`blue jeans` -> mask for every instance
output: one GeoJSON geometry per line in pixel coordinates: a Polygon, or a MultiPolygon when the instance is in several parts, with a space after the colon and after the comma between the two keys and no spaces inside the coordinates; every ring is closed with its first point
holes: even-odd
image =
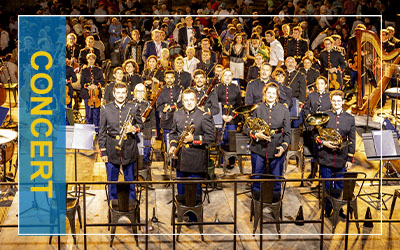
{"type": "MultiPolygon", "coordinates": [[[[118,179],[119,171],[119,167],[121,166],[108,162],[106,164],[107,180],[110,181],[117,181],[118,179]]],[[[125,165],[123,165],[124,180],[127,181],[134,181],[134,176],[135,162],[125,165]]],[[[110,184],[109,187],[109,194],[110,200],[119,198],[117,196],[117,189],[115,184],[110,184]]],[[[130,186],[129,199],[135,199],[136,197],[136,192],[134,184],[131,184],[130,186]]]]}

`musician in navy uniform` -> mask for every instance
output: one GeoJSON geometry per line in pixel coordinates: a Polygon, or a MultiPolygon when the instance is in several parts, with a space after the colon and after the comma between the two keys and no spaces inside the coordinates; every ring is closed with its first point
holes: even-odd
{"type": "MultiPolygon", "coordinates": [[[[319,76],[316,80],[316,91],[308,94],[305,104],[303,107],[303,116],[304,120],[310,115],[312,115],[318,112],[325,112],[329,111],[332,107],[329,94],[328,89],[327,79],[323,76],[319,76]]],[[[318,168],[318,146],[315,141],[316,136],[318,131],[312,126],[306,123],[304,123],[305,130],[303,132],[304,143],[310,150],[313,157],[311,160],[311,173],[307,178],[314,178],[317,172],[318,168]]]]}
{"type": "MultiPolygon", "coordinates": [[[[102,160],[106,163],[107,177],[107,181],[117,181],[120,169],[120,166],[122,166],[125,181],[134,181],[134,170],[138,155],[138,151],[136,137],[135,133],[139,132],[142,125],[139,109],[131,103],[126,102],[127,92],[127,87],[124,83],[119,83],[114,86],[113,92],[115,99],[115,101],[104,106],[102,106],[100,114],[101,118],[101,123],[99,135],[99,147],[102,160]],[[122,141],[121,150],[114,148],[117,146],[120,139],[125,120],[129,113],[133,116],[132,123],[127,126],[127,139],[122,141]]],[[[116,185],[109,185],[109,193],[110,199],[117,199],[117,194],[116,185]]],[[[129,199],[136,199],[136,194],[134,184],[130,185],[129,199]]]]}
{"type": "Polygon", "coordinates": [[[182,90],[180,86],[174,84],[175,79],[174,75],[174,71],[170,70],[167,70],[164,75],[165,82],[165,86],[157,100],[156,105],[156,109],[159,113],[160,121],[160,126],[163,130],[165,147],[167,150],[167,135],[170,131],[172,127],[173,117],[174,117],[174,113],[181,105],[181,96],[182,90]]]}
{"type": "Polygon", "coordinates": [[[70,60],[73,63],[77,63],[78,57],[79,57],[80,47],[76,42],[77,42],[77,37],[74,33],[70,33],[67,35],[66,44],[66,58],[70,60]]]}
{"type": "Polygon", "coordinates": [[[307,56],[304,56],[302,60],[302,65],[304,66],[299,68],[300,72],[304,74],[306,79],[307,92],[315,89],[315,85],[310,86],[308,85],[314,84],[316,80],[320,75],[320,71],[312,67],[313,62],[312,64],[313,59],[307,56]]]}
{"type": "Polygon", "coordinates": [[[293,37],[288,40],[286,49],[287,53],[287,57],[291,56],[294,57],[297,63],[300,63],[301,59],[303,58],[305,54],[308,50],[308,41],[302,38],[301,39],[302,29],[300,26],[297,26],[293,28],[293,32],[292,36],[293,37]]]}
{"type": "Polygon", "coordinates": [[[131,91],[130,95],[133,96],[133,93],[132,93],[135,88],[136,85],[140,83],[143,83],[143,80],[139,74],[139,67],[137,63],[132,59],[126,59],[122,65],[123,70],[125,74],[125,75],[122,80],[123,82],[127,83],[127,84],[131,91]]]}
{"type": "MultiPolygon", "coordinates": [[[[320,71],[321,75],[325,76],[325,77],[329,78],[328,73],[332,75],[334,78],[333,74],[335,74],[337,82],[341,85],[343,83],[341,71],[345,69],[346,65],[344,56],[338,51],[333,48],[333,40],[331,37],[327,37],[323,40],[325,48],[325,49],[321,51],[320,55],[321,69],[320,71]]],[[[331,86],[328,87],[331,88],[331,86]]]]}
{"type": "MultiPolygon", "coordinates": [[[[252,174],[270,174],[279,176],[283,176],[283,165],[285,158],[285,152],[290,142],[290,135],[291,131],[290,126],[290,121],[289,110],[282,104],[278,103],[279,93],[279,88],[276,83],[271,82],[265,86],[262,92],[264,95],[262,103],[259,103],[257,109],[253,112],[252,117],[258,117],[264,120],[268,124],[269,128],[275,132],[272,136],[268,136],[259,131],[254,131],[249,128],[245,127],[245,131],[247,131],[252,140],[250,145],[252,169],[252,174]]],[[[281,192],[280,183],[274,183],[274,192],[281,192]]],[[[253,185],[253,191],[260,191],[260,186],[258,182],[253,185]]],[[[254,179],[260,179],[262,176],[254,176],[254,179]]]]}
{"type": "MultiPolygon", "coordinates": [[[[202,99],[203,97],[206,93],[208,89],[205,84],[206,82],[206,75],[204,71],[200,69],[197,69],[194,73],[194,81],[195,85],[190,88],[195,91],[197,102],[198,104],[202,99]]],[[[216,85],[214,85],[214,89],[213,88],[206,98],[205,96],[206,100],[203,106],[204,107],[198,107],[202,109],[202,111],[207,113],[211,115],[217,115],[220,111],[217,98],[215,91],[214,91],[216,85]]]]}
{"type": "Polygon", "coordinates": [[[118,83],[123,83],[127,85],[128,92],[127,97],[127,101],[128,101],[132,99],[131,95],[131,91],[130,87],[127,83],[123,81],[124,75],[124,73],[122,67],[115,67],[113,71],[114,81],[112,81],[106,86],[103,100],[104,100],[105,103],[109,103],[114,101],[114,97],[113,93],[114,85],[118,83]]]}
{"type": "Polygon", "coordinates": [[[86,46],[86,47],[81,49],[79,53],[79,66],[82,67],[82,66],[87,64],[88,63],[87,59],[87,55],[90,53],[94,53],[96,56],[95,66],[102,66],[101,63],[101,61],[100,50],[94,47],[94,38],[93,36],[89,36],[85,38],[86,46]]]}
{"type": "MultiPolygon", "coordinates": [[[[287,77],[285,85],[291,88],[292,92],[292,96],[293,104],[292,109],[291,107],[290,112],[293,112],[293,109],[301,109],[305,101],[306,95],[306,82],[305,75],[298,70],[296,70],[296,64],[297,66],[296,60],[292,57],[287,57],[285,61],[286,69],[287,67],[286,73],[287,77]],[[294,103],[298,101],[298,106],[294,103]]],[[[299,113],[299,119],[292,121],[292,127],[297,129],[302,122],[302,117],[299,110],[295,113],[299,113]]]]}
{"type": "MultiPolygon", "coordinates": [[[[228,68],[222,72],[221,84],[218,84],[215,91],[217,96],[218,102],[220,102],[222,106],[222,118],[225,126],[223,131],[220,131],[223,133],[222,138],[222,146],[226,151],[228,146],[229,140],[229,135],[228,131],[237,131],[237,125],[239,121],[239,117],[233,113],[233,110],[238,107],[242,104],[240,89],[238,85],[234,83],[232,83],[233,75],[232,71],[228,68]]],[[[232,169],[235,161],[234,156],[229,159],[228,169],[232,169]]]]}
{"type": "Polygon", "coordinates": [[[274,79],[276,83],[279,87],[279,92],[280,92],[279,96],[279,100],[278,102],[282,104],[290,110],[291,109],[293,105],[292,96],[292,91],[290,87],[286,85],[286,76],[287,78],[285,71],[281,68],[279,67],[275,69],[275,70],[272,74],[272,79],[274,79]]]}
{"type": "Polygon", "coordinates": [[[216,63],[213,63],[211,60],[211,51],[209,50],[202,50],[201,55],[201,59],[200,63],[197,64],[197,69],[201,69],[205,72],[206,76],[206,78],[213,78],[214,76],[214,69],[216,65],[216,63]]]}
{"type": "Polygon", "coordinates": [[[254,64],[250,66],[248,71],[247,80],[250,81],[259,78],[260,74],[260,70],[262,65],[263,65],[264,61],[264,57],[261,53],[257,53],[255,56],[254,64]]]}
{"type": "Polygon", "coordinates": [[[245,102],[246,106],[248,104],[256,104],[262,101],[263,97],[263,95],[262,91],[265,85],[269,82],[275,82],[275,80],[271,78],[272,69],[271,65],[267,63],[263,63],[260,68],[260,77],[259,77],[248,83],[246,90],[245,102]]]}
{"type": "Polygon", "coordinates": [[[91,90],[98,93],[97,97],[101,100],[102,95],[101,91],[101,87],[104,86],[105,82],[101,68],[95,66],[96,54],[90,53],[86,56],[87,62],[88,60],[88,65],[83,68],[81,72],[81,89],[80,96],[84,101],[85,105],[86,121],[87,124],[95,124],[97,132],[98,130],[100,118],[100,106],[94,106],[90,107],[88,104],[90,96],[89,93],[91,90]]]}
{"type": "MultiPolygon", "coordinates": [[[[331,178],[332,174],[344,172],[351,167],[354,160],[356,138],[355,127],[355,120],[352,115],[343,110],[343,105],[345,101],[343,92],[339,90],[331,91],[330,97],[332,109],[325,113],[329,115],[329,120],[324,127],[328,128],[332,128],[338,131],[342,138],[345,145],[341,150],[330,141],[325,140],[319,136],[317,136],[316,141],[320,146],[320,150],[318,154],[318,159],[321,169],[321,178],[331,178]]],[[[343,181],[335,181],[333,189],[343,189],[344,185],[343,181]]],[[[326,215],[330,216],[332,210],[332,206],[330,202],[327,202],[325,209],[326,215]]],[[[328,181],[325,185],[325,190],[330,190],[332,183],[328,181]]],[[[345,176],[340,174],[335,177],[338,178],[342,178],[345,176]]],[[[342,217],[344,216],[343,211],[341,211],[342,217]]]]}
{"type": "Polygon", "coordinates": [[[186,71],[184,71],[184,58],[180,56],[179,56],[174,60],[175,76],[175,85],[176,85],[180,86],[183,90],[190,87],[192,83],[192,77],[190,73],[186,71]]]}
{"type": "MultiPolygon", "coordinates": [[[[173,154],[184,131],[192,124],[195,126],[194,133],[188,133],[184,140],[183,139],[184,144],[175,156],[178,156],[176,173],[177,177],[190,177],[194,178],[205,177],[208,164],[207,153],[207,145],[215,141],[214,124],[211,116],[197,108],[197,103],[195,91],[192,89],[187,89],[183,91],[182,96],[183,109],[176,111],[174,115],[172,128],[169,135],[171,139],[170,143],[169,154],[173,154]]],[[[177,184],[178,194],[184,194],[184,184],[177,184]]],[[[189,214],[190,221],[196,221],[194,214],[189,214]]],[[[201,194],[201,186],[199,183],[197,190],[197,194],[201,194]]]]}
{"type": "Polygon", "coordinates": [[[142,153],[143,157],[143,168],[145,169],[150,167],[151,162],[150,155],[151,151],[151,147],[155,142],[157,134],[156,131],[155,106],[151,111],[148,117],[144,118],[143,116],[149,106],[152,104],[146,99],[147,95],[145,86],[141,82],[135,86],[133,104],[140,110],[141,117],[143,124],[143,128],[141,133],[139,133],[139,138],[144,141],[139,143],[143,148],[143,153],[139,148],[139,153],[142,153]]]}

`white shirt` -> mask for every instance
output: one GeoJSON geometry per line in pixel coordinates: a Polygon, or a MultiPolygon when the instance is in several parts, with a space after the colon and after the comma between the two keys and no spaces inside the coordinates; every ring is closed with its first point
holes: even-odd
{"type": "Polygon", "coordinates": [[[270,43],[270,57],[269,64],[272,66],[277,66],[278,62],[281,61],[283,62],[284,60],[284,51],[282,46],[280,42],[275,39],[275,40],[270,43]]]}
{"type": "Polygon", "coordinates": [[[191,27],[186,27],[187,31],[187,37],[188,45],[189,45],[192,38],[195,34],[194,35],[193,29],[195,28],[191,27]]]}
{"type": "Polygon", "coordinates": [[[195,57],[193,57],[190,61],[186,56],[184,59],[184,71],[185,71],[189,72],[192,76],[193,79],[193,74],[196,69],[197,69],[197,65],[200,61],[195,57]]]}
{"type": "Polygon", "coordinates": [[[161,57],[162,44],[161,42],[158,44],[154,41],[155,46],[157,54],[158,59],[162,58],[161,57]]]}

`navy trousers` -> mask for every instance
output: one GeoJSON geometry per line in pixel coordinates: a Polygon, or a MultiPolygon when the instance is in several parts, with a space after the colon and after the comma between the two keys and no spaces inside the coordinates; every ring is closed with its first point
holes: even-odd
{"type": "MultiPolygon", "coordinates": [[[[283,165],[285,158],[285,153],[280,157],[273,158],[269,159],[269,172],[267,172],[266,166],[267,162],[265,161],[267,161],[266,157],[260,155],[252,152],[251,154],[252,174],[269,174],[278,176],[282,176],[283,166],[283,165]]],[[[274,191],[276,192],[280,192],[281,190],[281,182],[275,182],[274,185],[274,191]]],[[[253,190],[256,191],[260,191],[260,183],[254,183],[253,186],[253,190]]],[[[263,177],[261,176],[253,176],[252,180],[253,179],[260,179],[263,177]]]]}
{"type": "MultiPolygon", "coordinates": [[[[84,99],[85,107],[86,120],[87,124],[94,124],[95,126],[95,131],[97,132],[99,131],[100,115],[100,108],[90,108],[88,105],[88,99],[84,99]]],[[[125,119],[124,117],[123,119],[125,119]]]]}
{"type": "MultiPolygon", "coordinates": [[[[340,197],[341,192],[339,191],[344,189],[344,182],[342,181],[337,181],[331,182],[333,181],[329,181],[325,182],[325,190],[328,191],[332,189],[332,190],[336,190],[330,194],[336,198],[340,197]]],[[[331,178],[333,174],[337,173],[344,172],[346,171],[345,167],[341,168],[336,168],[323,165],[320,165],[321,171],[321,178],[331,178]]],[[[327,199],[327,201],[325,205],[325,210],[328,215],[329,215],[332,209],[332,204],[327,199]]],[[[338,174],[340,175],[335,175],[335,178],[344,178],[344,174],[338,174]]]]}
{"type": "MultiPolygon", "coordinates": [[[[107,180],[110,181],[117,181],[118,179],[119,172],[120,166],[109,162],[106,164],[107,180]]],[[[129,164],[121,166],[123,167],[124,180],[127,181],[134,181],[134,176],[135,162],[129,164]]],[[[115,184],[110,184],[109,187],[109,196],[111,200],[113,199],[117,199],[117,189],[115,184]]],[[[135,187],[132,183],[130,186],[129,199],[135,199],[136,197],[136,192],[135,187]]]]}

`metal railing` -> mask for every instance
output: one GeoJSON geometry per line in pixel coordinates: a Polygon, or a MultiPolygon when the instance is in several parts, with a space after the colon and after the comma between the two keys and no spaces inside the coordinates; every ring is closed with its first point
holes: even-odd
{"type": "MultiPolygon", "coordinates": [[[[305,178],[298,179],[234,179],[212,180],[179,180],[157,181],[127,181],[122,183],[140,185],[145,187],[145,223],[87,223],[86,187],[93,185],[120,184],[116,181],[92,182],[79,181],[77,182],[67,182],[68,185],[82,185],[83,207],[83,227],[84,249],[87,249],[87,227],[94,227],[123,226],[145,226],[147,231],[138,235],[145,236],[145,249],[148,249],[148,238],[151,233],[148,233],[149,214],[149,195],[148,188],[150,184],[172,185],[172,196],[174,196],[175,184],[196,184],[200,183],[217,185],[228,184],[233,184],[233,198],[234,204],[233,211],[233,221],[223,222],[204,222],[186,223],[178,222],[173,225],[188,225],[186,224],[200,225],[233,225],[233,249],[236,249],[237,236],[242,234],[237,233],[237,184],[260,182],[288,182],[292,183],[310,180],[305,178]]],[[[322,192],[321,203],[320,219],[306,220],[287,220],[263,221],[262,216],[260,225],[267,224],[294,224],[299,222],[307,224],[320,224],[320,234],[315,234],[320,236],[320,249],[323,249],[324,234],[324,228],[325,224],[324,207],[326,192],[325,188],[321,188],[322,192]]],[[[400,219],[388,219],[384,220],[374,219],[349,219],[349,211],[346,220],[345,249],[348,249],[348,235],[350,223],[378,222],[385,223],[400,223],[400,219]]],[[[383,180],[375,178],[320,178],[312,180],[325,187],[325,182],[332,181],[354,181],[377,182],[381,185],[383,180]]],[[[18,227],[18,224],[0,224],[0,228],[9,228],[18,227]]],[[[172,235],[173,249],[176,247],[175,232],[175,226],[174,226],[172,235]]],[[[18,186],[18,183],[12,182],[0,182],[0,186],[5,185],[14,185],[18,186]]],[[[260,249],[263,249],[263,235],[265,234],[260,233],[260,249]]],[[[385,178],[384,181],[400,181],[400,178],[385,178]]],[[[347,203],[347,212],[349,209],[349,203],[347,203]]],[[[60,239],[59,242],[58,248],[60,249],[60,239]]],[[[281,236],[286,234],[277,234],[281,236]]]]}

